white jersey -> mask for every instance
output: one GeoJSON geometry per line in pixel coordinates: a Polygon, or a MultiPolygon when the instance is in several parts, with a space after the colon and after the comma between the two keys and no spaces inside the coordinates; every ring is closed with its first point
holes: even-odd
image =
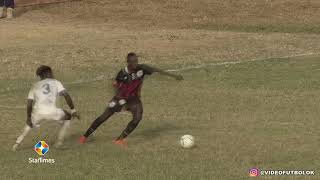
{"type": "Polygon", "coordinates": [[[65,89],[61,83],[57,80],[48,78],[40,81],[34,84],[30,91],[28,95],[28,99],[33,100],[34,100],[34,107],[33,105],[34,112],[41,113],[49,113],[56,110],[57,109],[56,104],[57,99],[60,93],[64,91],[65,91],[65,89]]]}

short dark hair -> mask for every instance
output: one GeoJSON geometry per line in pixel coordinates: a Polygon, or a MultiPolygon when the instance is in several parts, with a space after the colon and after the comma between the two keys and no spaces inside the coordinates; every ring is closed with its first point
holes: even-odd
{"type": "Polygon", "coordinates": [[[39,66],[36,72],[36,75],[41,77],[45,74],[48,73],[52,73],[52,71],[51,67],[45,65],[41,65],[40,68],[39,66]]]}
{"type": "Polygon", "coordinates": [[[133,52],[129,52],[131,53],[128,53],[127,58],[128,60],[130,57],[134,57],[138,55],[137,54],[133,52]]]}

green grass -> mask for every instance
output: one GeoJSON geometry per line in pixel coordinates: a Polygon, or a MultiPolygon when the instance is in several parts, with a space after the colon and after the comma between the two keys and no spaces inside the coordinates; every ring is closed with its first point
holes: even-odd
{"type": "MultiPolygon", "coordinates": [[[[56,149],[52,146],[45,158],[55,158],[56,164],[28,164],[28,157],[38,158],[32,147],[39,140],[46,140],[50,146],[54,143],[58,126],[51,123],[42,125],[40,129],[30,134],[23,143],[20,151],[15,153],[10,151],[16,137],[24,126],[25,116],[25,109],[10,109],[11,106],[23,106],[31,79],[18,79],[11,81],[0,81],[1,87],[10,86],[13,90],[1,93],[1,105],[9,106],[8,108],[0,108],[1,137],[0,142],[3,146],[0,150],[1,155],[1,179],[135,179],[140,180],[161,179],[201,179],[205,180],[218,179],[229,179],[240,180],[249,178],[247,173],[249,168],[256,167],[263,169],[308,169],[320,172],[319,150],[320,124],[319,120],[320,84],[320,66],[319,57],[302,57],[287,59],[277,59],[211,67],[181,72],[186,79],[181,82],[157,75],[147,78],[143,88],[144,117],[139,127],[128,139],[129,149],[121,149],[110,143],[122,130],[131,118],[127,112],[118,114],[102,125],[86,145],[77,145],[77,139],[91,123],[93,119],[103,111],[107,102],[113,96],[108,80],[78,84],[66,84],[82,115],[82,120],[74,122],[66,141],[65,150],[56,149]],[[192,134],[196,139],[196,147],[189,150],[180,148],[177,141],[182,134],[192,134]]],[[[63,82],[76,80],[76,74],[82,77],[93,77],[103,72],[80,71],[76,73],[66,72],[57,75],[63,82]]],[[[318,175],[314,177],[275,177],[270,179],[319,179],[318,175]]]]}

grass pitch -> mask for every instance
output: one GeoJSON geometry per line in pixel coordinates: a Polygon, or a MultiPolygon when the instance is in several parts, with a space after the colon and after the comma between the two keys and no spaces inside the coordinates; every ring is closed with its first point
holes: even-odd
{"type": "MultiPolygon", "coordinates": [[[[159,1],[108,1],[91,0],[79,2],[18,10],[18,18],[13,21],[1,20],[0,25],[0,142],[3,146],[0,150],[1,158],[0,179],[62,179],[167,180],[193,179],[214,180],[237,180],[248,179],[248,170],[253,167],[264,169],[315,170],[317,176],[307,177],[259,177],[263,179],[319,179],[320,166],[319,153],[319,96],[320,75],[319,46],[319,2],[315,0],[270,1],[244,0],[213,1],[176,0],[169,3],[163,0],[159,1]],[[111,79],[119,69],[124,66],[124,56],[131,51],[136,51],[141,57],[141,62],[167,69],[175,69],[227,61],[237,61],[241,63],[211,66],[177,72],[184,76],[185,80],[179,82],[166,77],[155,75],[146,78],[142,93],[144,108],[144,119],[128,140],[129,149],[122,149],[112,144],[112,140],[119,135],[132,116],[127,113],[117,114],[99,128],[86,145],[77,145],[77,140],[95,118],[103,111],[113,94],[111,79]],[[18,152],[11,152],[11,147],[22,129],[26,120],[25,99],[31,84],[36,81],[34,71],[39,64],[47,64],[53,67],[57,78],[62,81],[71,94],[82,117],[82,121],[74,121],[66,139],[66,146],[57,150],[53,146],[59,126],[53,123],[44,124],[26,138],[18,152]],[[55,159],[55,164],[28,164],[28,158],[38,158],[32,147],[40,140],[45,140],[50,146],[49,152],[43,157],[55,159]],[[183,134],[192,134],[196,140],[196,147],[189,150],[182,149],[177,142],[183,134]],[[293,56],[305,53],[311,55],[289,58],[276,58],[286,56],[293,56]],[[263,60],[245,62],[257,58],[263,60]]],[[[61,100],[60,105],[65,107],[65,103],[61,100]]]]}
{"type": "MultiPolygon", "coordinates": [[[[6,145],[1,149],[2,159],[2,176],[6,179],[44,179],[49,176],[61,179],[192,179],[248,179],[248,168],[255,167],[266,169],[309,169],[319,171],[319,154],[316,150],[319,146],[319,97],[318,87],[320,83],[320,65],[318,57],[302,57],[287,59],[276,59],[244,63],[233,65],[226,65],[182,72],[186,79],[182,83],[157,75],[147,78],[143,92],[143,99],[145,110],[144,118],[138,129],[128,139],[129,149],[122,149],[115,146],[111,142],[125,126],[131,116],[126,113],[121,113],[111,118],[109,122],[102,125],[86,145],[80,145],[76,143],[78,137],[98,114],[102,112],[108,100],[113,94],[107,86],[101,86],[99,82],[89,82],[67,85],[82,115],[83,121],[74,121],[64,149],[60,150],[52,148],[45,158],[55,158],[56,164],[28,164],[28,157],[37,157],[32,147],[39,140],[46,140],[50,145],[54,143],[56,130],[58,126],[54,124],[43,124],[39,130],[31,134],[24,142],[20,151],[16,153],[10,152],[10,148],[17,134],[23,126],[25,110],[18,107],[14,108],[1,108],[2,136],[1,143],[6,145]],[[179,137],[184,134],[191,134],[195,136],[197,146],[189,150],[182,149],[178,144],[179,137]]],[[[17,90],[10,92],[4,93],[2,99],[6,99],[6,105],[14,107],[19,103],[23,104],[26,89],[17,90]]],[[[319,179],[317,176],[303,179],[319,179]]],[[[279,179],[293,179],[282,177],[275,177],[279,179]]]]}

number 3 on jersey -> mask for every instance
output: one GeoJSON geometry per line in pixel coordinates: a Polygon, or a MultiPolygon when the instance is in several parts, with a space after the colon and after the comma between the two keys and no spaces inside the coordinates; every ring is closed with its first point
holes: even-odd
{"type": "Polygon", "coordinates": [[[43,90],[43,92],[42,90],[43,94],[47,94],[46,95],[50,93],[51,92],[50,85],[49,84],[45,84],[42,86],[43,90]]]}

